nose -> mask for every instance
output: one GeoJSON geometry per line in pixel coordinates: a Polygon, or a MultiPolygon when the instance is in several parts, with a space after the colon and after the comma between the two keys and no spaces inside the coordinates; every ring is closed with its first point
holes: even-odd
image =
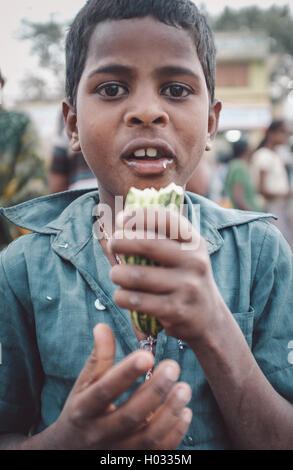
{"type": "Polygon", "coordinates": [[[125,122],[128,127],[142,126],[143,127],[157,126],[164,127],[168,124],[169,120],[169,115],[165,111],[161,109],[158,103],[150,103],[144,102],[144,104],[142,103],[126,113],[124,117],[125,122]]]}

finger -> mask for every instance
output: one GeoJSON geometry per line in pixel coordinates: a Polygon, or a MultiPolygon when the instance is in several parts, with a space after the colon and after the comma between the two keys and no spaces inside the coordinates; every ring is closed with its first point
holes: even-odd
{"type": "Polygon", "coordinates": [[[173,318],[172,314],[176,315],[179,322],[179,309],[181,309],[181,305],[172,294],[158,294],[122,289],[117,289],[113,296],[115,303],[120,307],[124,309],[133,310],[138,312],[142,312],[151,316],[155,316],[163,323],[165,318],[175,326],[173,321],[177,318],[173,318]]]}
{"type": "Polygon", "coordinates": [[[175,361],[165,360],[160,363],[156,369],[152,377],[136,390],[130,398],[116,409],[112,414],[102,418],[106,422],[103,426],[103,421],[99,420],[99,425],[109,429],[112,439],[127,435],[129,435],[139,429],[146,420],[149,415],[157,410],[166,399],[179,376],[180,372],[180,367],[175,361]]]}
{"type": "Polygon", "coordinates": [[[190,242],[196,238],[198,240],[199,235],[187,218],[179,212],[163,207],[147,206],[149,207],[144,207],[122,212],[119,213],[116,219],[116,226],[121,229],[133,231],[134,230],[152,231],[174,240],[178,240],[182,242],[190,242]]]}
{"type": "Polygon", "coordinates": [[[192,418],[192,411],[188,408],[184,408],[179,417],[177,421],[171,428],[171,429],[155,449],[158,450],[172,450],[178,448],[185,436],[187,432],[191,422],[192,418]]]}
{"type": "Polygon", "coordinates": [[[128,440],[127,445],[133,448],[144,449],[171,449],[179,445],[187,430],[190,423],[191,414],[187,411],[183,411],[190,400],[191,396],[191,388],[186,383],[178,383],[173,388],[166,400],[152,415],[147,424],[128,440]]]}
{"type": "Polygon", "coordinates": [[[184,408],[180,414],[177,420],[173,426],[168,425],[163,431],[161,435],[161,440],[157,443],[152,439],[144,439],[140,433],[120,441],[118,446],[112,447],[117,450],[126,449],[131,450],[135,449],[140,450],[176,450],[184,438],[187,432],[191,422],[192,418],[192,411],[188,408],[184,408]]]}
{"type": "Polygon", "coordinates": [[[105,324],[97,324],[93,330],[94,340],[94,347],[90,356],[80,374],[75,384],[74,389],[79,392],[90,385],[93,382],[99,379],[107,370],[111,368],[114,362],[115,352],[115,341],[113,333],[110,327],[105,324]]]}
{"type": "Polygon", "coordinates": [[[109,244],[109,248],[112,253],[116,253],[128,256],[140,256],[145,257],[161,265],[169,267],[174,267],[180,265],[188,256],[189,250],[195,250],[198,248],[192,244],[183,244],[178,242],[178,241],[166,239],[164,240],[147,238],[148,233],[139,231],[135,232],[119,232],[115,232],[115,233],[109,244]]]}
{"type": "Polygon", "coordinates": [[[157,293],[166,293],[174,291],[178,285],[178,272],[158,266],[154,267],[151,266],[127,265],[118,265],[113,267],[110,272],[110,277],[113,282],[125,289],[147,291],[157,293]]]}
{"type": "Polygon", "coordinates": [[[83,410],[83,417],[90,417],[97,416],[104,412],[106,408],[131,386],[135,383],[137,379],[146,373],[149,369],[153,367],[154,359],[153,355],[150,352],[138,350],[128,356],[123,360],[107,371],[104,374],[99,380],[92,383],[79,394],[76,398],[76,407],[83,410]]]}

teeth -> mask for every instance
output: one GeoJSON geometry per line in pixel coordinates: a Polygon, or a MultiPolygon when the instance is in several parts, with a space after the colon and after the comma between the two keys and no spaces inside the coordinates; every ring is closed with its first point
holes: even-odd
{"type": "Polygon", "coordinates": [[[149,148],[145,149],[139,149],[134,152],[134,156],[137,157],[143,157],[147,155],[149,157],[157,157],[158,153],[157,149],[153,148],[149,148]]]}
{"type": "Polygon", "coordinates": [[[147,148],[146,151],[147,156],[152,157],[156,157],[158,152],[157,151],[155,148],[147,148]]]}
{"type": "Polygon", "coordinates": [[[146,153],[145,149],[139,149],[135,151],[134,154],[135,157],[142,157],[146,155],[146,153]]]}

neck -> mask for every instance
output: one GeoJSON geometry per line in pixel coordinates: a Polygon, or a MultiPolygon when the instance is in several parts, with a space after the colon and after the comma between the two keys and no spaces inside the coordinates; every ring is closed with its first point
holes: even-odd
{"type": "Polygon", "coordinates": [[[111,236],[115,230],[115,221],[118,213],[122,210],[124,205],[124,201],[122,196],[114,196],[108,192],[104,190],[104,188],[99,186],[99,201],[98,210],[104,224],[106,232],[111,236]]]}

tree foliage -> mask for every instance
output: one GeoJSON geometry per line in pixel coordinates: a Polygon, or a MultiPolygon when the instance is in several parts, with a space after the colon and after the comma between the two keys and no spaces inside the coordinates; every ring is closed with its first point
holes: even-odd
{"type": "MultiPolygon", "coordinates": [[[[285,83],[285,76],[292,81],[293,77],[293,18],[290,10],[288,6],[273,6],[267,9],[263,9],[257,6],[248,7],[240,9],[235,9],[232,7],[226,7],[219,15],[215,16],[207,12],[204,2],[199,7],[207,17],[212,28],[215,32],[220,31],[239,31],[244,30],[261,31],[270,38],[271,53],[278,53],[280,56],[278,63],[279,70],[273,70],[271,77],[272,81],[285,83]]],[[[69,24],[58,22],[52,14],[48,22],[40,23],[23,20],[19,38],[23,40],[27,40],[31,42],[31,53],[36,56],[40,67],[51,74],[51,80],[55,81],[55,85],[56,93],[62,95],[64,88],[64,42],[66,29],[69,24]]],[[[39,83],[39,94],[41,94],[41,88],[45,94],[45,86],[42,85],[44,78],[39,76],[35,83],[39,83]]],[[[30,76],[36,78],[37,73],[33,71],[30,76]]]]}
{"type": "Polygon", "coordinates": [[[64,71],[65,67],[64,48],[65,33],[67,24],[56,21],[52,15],[49,21],[44,23],[32,22],[23,18],[21,28],[19,32],[19,39],[31,41],[31,54],[37,57],[39,68],[49,76],[50,83],[54,83],[53,90],[49,91],[49,88],[45,86],[44,76],[34,71],[27,75],[23,81],[23,85],[28,86],[30,80],[35,85],[39,84],[37,96],[42,97],[46,99],[64,94],[64,71]]]}
{"type": "Polygon", "coordinates": [[[215,32],[230,31],[244,31],[261,32],[269,38],[270,49],[270,53],[276,55],[276,59],[270,75],[270,97],[273,102],[283,100],[293,88],[293,18],[289,6],[279,6],[275,5],[265,10],[255,6],[238,9],[237,10],[227,6],[219,16],[209,16],[209,21],[212,27],[215,32]]]}
{"type": "Polygon", "coordinates": [[[248,7],[237,10],[230,7],[226,7],[221,14],[215,17],[210,17],[211,24],[214,31],[237,31],[242,30],[263,31],[271,40],[271,52],[276,52],[284,54],[289,54],[293,55],[293,18],[289,6],[277,6],[275,5],[266,10],[262,9],[257,6],[248,7]]]}

